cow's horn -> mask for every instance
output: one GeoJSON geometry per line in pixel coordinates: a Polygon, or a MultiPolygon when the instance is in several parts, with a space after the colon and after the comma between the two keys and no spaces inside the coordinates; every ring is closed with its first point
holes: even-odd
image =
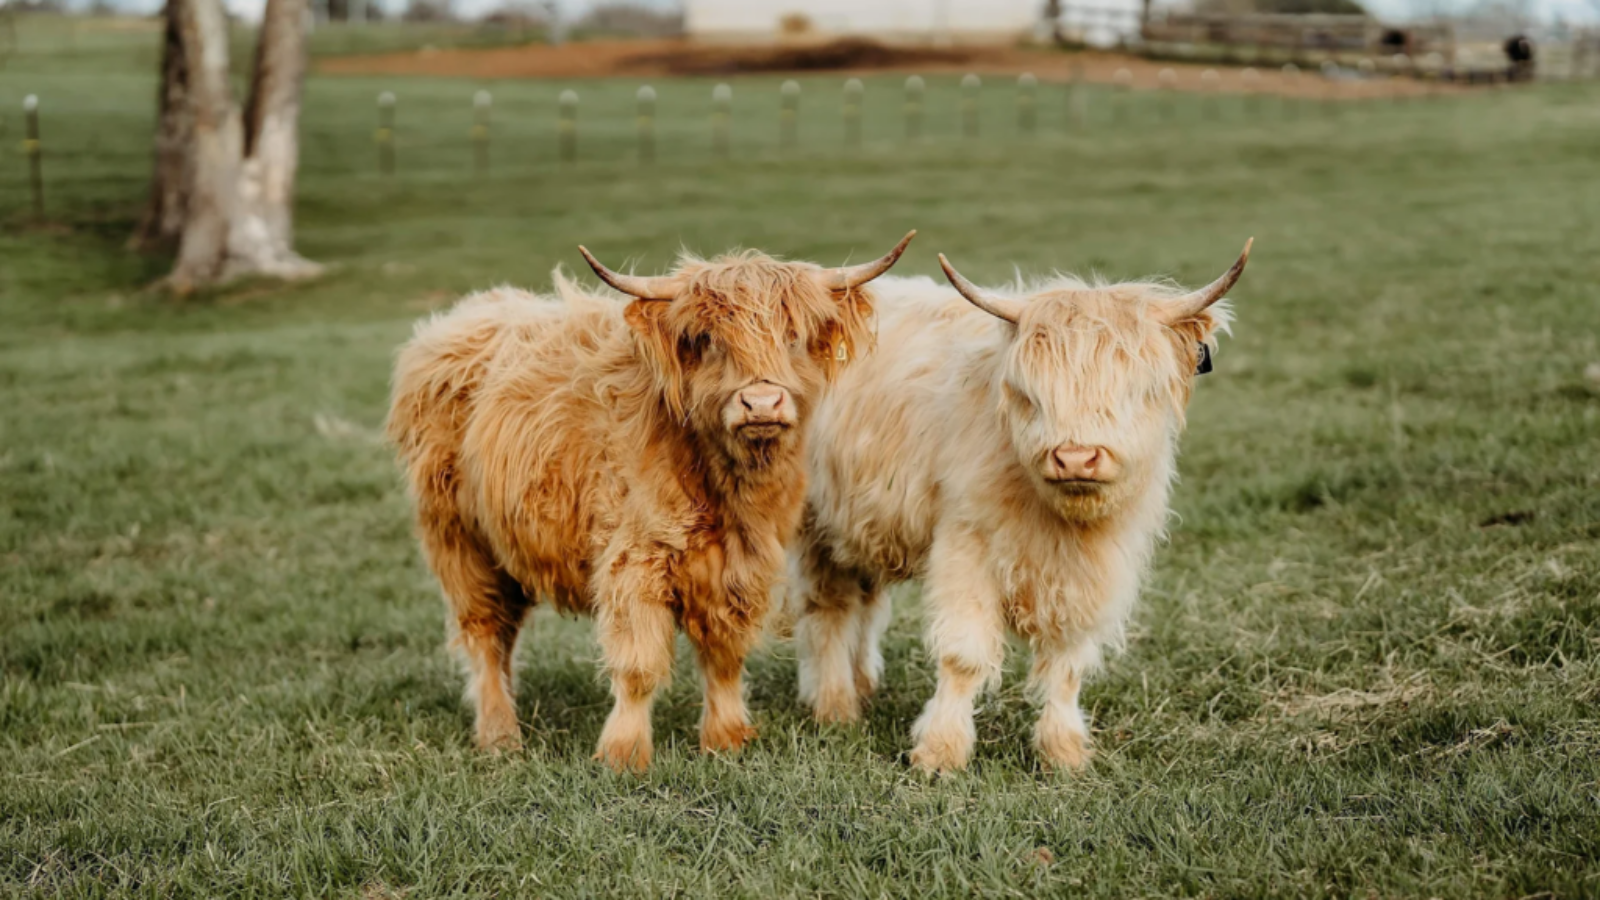
{"type": "Polygon", "coordinates": [[[1013,299],[1002,297],[986,291],[973,284],[956,271],[944,255],[940,253],[939,258],[941,266],[949,281],[964,298],[983,311],[1014,324],[1018,322],[1023,310],[1023,304],[1013,299]]]}
{"type": "Polygon", "coordinates": [[[599,262],[584,246],[579,245],[580,252],[594,272],[604,281],[617,290],[643,300],[670,301],[676,297],[678,290],[678,282],[676,278],[664,276],[646,277],[619,274],[612,271],[599,262]]]}
{"type": "Polygon", "coordinates": [[[1176,323],[1192,318],[1223,298],[1239,279],[1246,266],[1254,239],[1249,238],[1240,256],[1230,269],[1214,282],[1203,288],[1189,293],[1166,305],[1162,312],[1163,318],[1169,323],[1176,323]]]}
{"type": "Polygon", "coordinates": [[[826,288],[835,291],[842,291],[857,287],[871,281],[888,271],[900,257],[917,232],[912,230],[886,255],[872,262],[852,266],[840,267],[825,270],[822,275],[822,280],[826,288]]]}

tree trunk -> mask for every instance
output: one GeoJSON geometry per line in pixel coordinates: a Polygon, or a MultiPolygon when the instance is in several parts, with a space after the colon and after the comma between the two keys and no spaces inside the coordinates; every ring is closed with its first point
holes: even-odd
{"type": "MultiPolygon", "coordinates": [[[[298,157],[297,126],[305,61],[305,0],[268,0],[262,24],[246,115],[241,115],[229,85],[228,25],[219,0],[169,0],[182,64],[182,90],[174,89],[166,81],[176,63],[164,64],[163,102],[180,96],[189,118],[184,164],[177,260],[166,284],[178,294],[253,273],[291,279],[316,276],[322,269],[292,251],[292,204],[298,157]]],[[[147,218],[168,212],[160,141],[167,136],[165,120],[158,138],[156,186],[147,218]]]]}
{"type": "Polygon", "coordinates": [[[293,251],[292,207],[298,160],[298,122],[306,56],[306,0],[268,0],[262,22],[250,95],[245,117],[244,154],[238,189],[239,205],[230,238],[230,274],[259,273],[287,279],[313,276],[321,269],[293,251]]]}
{"type": "Polygon", "coordinates": [[[193,167],[188,208],[175,266],[168,283],[179,294],[222,280],[228,260],[229,233],[235,210],[242,145],[242,122],[229,85],[228,26],[219,0],[174,0],[180,5],[179,25],[189,76],[189,99],[194,118],[191,149],[193,167]]]}
{"type": "Polygon", "coordinates": [[[158,97],[158,123],[155,144],[155,159],[151,193],[146,210],[130,243],[131,248],[144,251],[168,250],[175,246],[182,232],[185,217],[190,179],[190,148],[193,130],[193,117],[188,98],[188,73],[178,18],[180,0],[168,0],[164,11],[165,29],[161,80],[158,97]]]}

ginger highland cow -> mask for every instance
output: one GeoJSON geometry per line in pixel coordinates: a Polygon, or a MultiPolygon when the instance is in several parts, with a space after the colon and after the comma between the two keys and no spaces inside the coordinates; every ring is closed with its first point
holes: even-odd
{"type": "Polygon", "coordinates": [[[705,684],[700,743],[704,751],[735,751],[754,736],[742,695],[743,661],[758,635],[804,504],[803,426],[829,382],[871,344],[872,295],[864,286],[890,268],[910,241],[909,235],[886,256],[864,265],[830,269],[749,252],[707,260],[684,257],[670,276],[640,277],[612,273],[580,247],[591,267],[608,284],[632,298],[626,305],[587,293],[557,276],[558,301],[504,288],[478,294],[420,325],[396,362],[388,430],[406,471],[424,552],[448,599],[456,646],[466,658],[480,746],[506,749],[521,744],[513,691],[513,650],[531,608],[540,601],[594,616],[615,702],[595,755],[613,768],[643,770],[652,759],[651,702],[670,674],[676,625],[693,645],[705,684]]]}

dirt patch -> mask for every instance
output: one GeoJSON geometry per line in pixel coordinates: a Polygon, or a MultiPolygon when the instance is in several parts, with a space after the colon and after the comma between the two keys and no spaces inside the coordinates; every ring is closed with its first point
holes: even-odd
{"type": "Polygon", "coordinates": [[[1126,84],[1137,89],[1162,88],[1161,71],[1170,68],[1175,75],[1169,85],[1176,90],[1279,94],[1312,98],[1352,99],[1425,93],[1429,86],[1410,80],[1328,80],[1306,72],[1294,78],[1268,66],[1247,79],[1244,68],[1157,61],[1121,54],[1102,52],[1067,53],[1018,47],[970,48],[893,47],[865,40],[759,47],[723,47],[697,44],[680,39],[575,42],[556,47],[544,45],[472,49],[438,49],[325,59],[315,65],[320,74],[458,77],[475,79],[643,77],[833,71],[841,73],[910,72],[925,74],[973,73],[1014,76],[1030,71],[1043,82],[1064,82],[1077,78],[1090,83],[1116,83],[1120,71],[1126,84]],[[1219,76],[1209,81],[1202,74],[1214,68],[1219,76]]]}
{"type": "Polygon", "coordinates": [[[987,51],[890,46],[863,39],[757,47],[705,45],[672,38],[668,40],[590,41],[555,46],[537,45],[497,48],[422,49],[418,51],[327,59],[317,63],[318,71],[327,74],[372,74],[488,78],[665,77],[680,75],[713,75],[751,73],[900,70],[958,67],[996,55],[987,51]]]}
{"type": "Polygon", "coordinates": [[[673,75],[703,75],[785,72],[891,70],[938,65],[953,65],[972,61],[975,53],[968,50],[913,47],[892,47],[871,40],[845,39],[818,44],[762,47],[689,46],[677,48],[665,53],[634,58],[633,62],[644,65],[658,64],[673,75]]]}

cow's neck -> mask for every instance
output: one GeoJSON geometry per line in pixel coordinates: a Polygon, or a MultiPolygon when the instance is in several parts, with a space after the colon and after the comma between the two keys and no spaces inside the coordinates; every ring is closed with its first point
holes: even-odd
{"type": "Polygon", "coordinates": [[[658,457],[664,474],[678,483],[686,505],[719,518],[718,525],[731,534],[786,542],[796,525],[804,493],[803,447],[797,440],[778,449],[758,467],[742,466],[714,441],[703,438],[668,415],[657,416],[654,443],[664,451],[658,457]]]}

